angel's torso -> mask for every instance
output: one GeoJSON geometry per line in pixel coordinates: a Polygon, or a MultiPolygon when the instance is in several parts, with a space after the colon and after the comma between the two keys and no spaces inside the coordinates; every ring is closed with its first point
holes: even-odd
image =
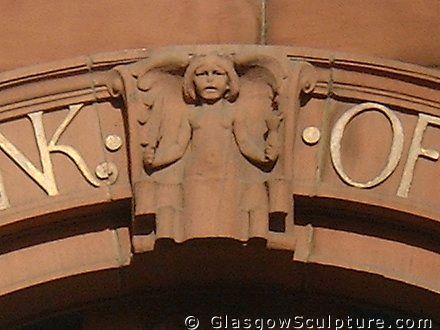
{"type": "Polygon", "coordinates": [[[189,123],[191,128],[192,134],[190,145],[190,157],[186,175],[207,178],[220,179],[237,175],[237,157],[241,156],[233,134],[233,127],[236,109],[233,106],[226,103],[216,105],[205,105],[196,107],[192,107],[189,111],[189,123]]]}

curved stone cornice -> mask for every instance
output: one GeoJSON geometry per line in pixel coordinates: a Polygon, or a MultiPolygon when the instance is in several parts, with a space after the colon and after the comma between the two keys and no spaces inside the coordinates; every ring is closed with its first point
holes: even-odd
{"type": "MultiPolygon", "coordinates": [[[[415,114],[422,112],[436,116],[440,105],[440,96],[439,91],[440,74],[438,70],[430,69],[395,61],[375,59],[308,49],[285,47],[266,47],[282,56],[286,56],[292,60],[305,60],[317,67],[318,73],[318,82],[314,92],[314,97],[340,100],[354,102],[374,101],[397,109],[403,113],[415,114]]],[[[150,50],[143,49],[102,54],[62,61],[6,72],[0,74],[0,120],[7,121],[35,111],[51,111],[77,103],[87,103],[104,101],[112,98],[106,84],[111,74],[108,70],[117,65],[131,63],[148,57],[150,50]]],[[[414,203],[406,199],[395,199],[390,208],[432,219],[436,218],[435,203],[414,203]]],[[[327,187],[328,193],[323,192],[323,196],[361,201],[365,195],[356,190],[337,191],[341,193],[340,197],[334,195],[334,184],[327,187]]],[[[383,202],[383,193],[376,192],[375,196],[371,196],[370,205],[387,206],[383,202]]],[[[245,46],[227,46],[232,52],[245,46]]],[[[194,47],[186,46],[177,49],[195,51],[194,47]]],[[[206,46],[214,50],[217,46],[206,46]]],[[[247,46],[253,49],[257,46],[247,46]]],[[[326,182],[321,185],[326,188],[326,182]]],[[[164,48],[169,50],[178,48],[164,48]]]]}
{"type": "MultiPolygon", "coordinates": [[[[316,93],[320,95],[332,94],[343,97],[354,98],[366,98],[373,96],[375,100],[402,101],[435,108],[439,107],[439,96],[429,90],[439,90],[440,74],[438,70],[401,62],[327,51],[300,48],[267,46],[265,48],[273,49],[293,60],[303,60],[326,69],[319,77],[316,93]],[[392,88],[384,88],[384,83],[392,81],[396,85],[392,88]],[[410,89],[410,93],[405,93],[405,89],[410,89]],[[426,86],[431,88],[421,88],[426,86]]],[[[73,59],[54,62],[0,73],[0,90],[8,89],[31,83],[41,83],[41,90],[34,89],[27,91],[13,90],[12,94],[0,95],[0,112],[4,112],[12,109],[35,105],[38,101],[30,101],[29,98],[41,98],[41,103],[65,100],[65,104],[88,100],[94,100],[89,96],[94,94],[99,99],[108,97],[103,84],[104,77],[98,74],[117,65],[132,63],[148,57],[149,49],[131,50],[80,57],[73,59]],[[87,75],[82,79],[77,78],[72,80],[58,81],[58,86],[53,86],[42,83],[47,80],[65,77],[87,75]],[[92,77],[86,74],[94,73],[92,77]],[[66,87],[61,86],[65,83],[66,87]]],[[[228,46],[232,51],[244,46],[228,46]]],[[[215,49],[216,46],[206,46],[215,49]]]]}
{"type": "MultiPolygon", "coordinates": [[[[0,253],[0,296],[76,275],[115,268],[131,269],[138,258],[153,255],[160,258],[160,251],[151,251],[168,238],[180,243],[187,240],[223,237],[230,244],[235,240],[252,244],[255,237],[262,238],[267,248],[292,251],[294,263],[312,263],[383,276],[398,283],[439,294],[440,248],[438,241],[440,230],[440,189],[436,183],[439,177],[440,93],[440,71],[398,62],[302,48],[242,45],[212,45],[133,50],[87,56],[0,73],[0,235],[2,242],[0,253]],[[281,123],[273,130],[282,141],[279,153],[272,156],[276,164],[259,177],[269,192],[272,182],[283,181],[288,190],[287,209],[284,196],[269,193],[271,212],[265,237],[217,232],[189,234],[156,234],[157,226],[153,222],[145,233],[138,229],[135,221],[157,215],[145,199],[152,188],[143,137],[146,120],[136,117],[139,105],[151,107],[158,99],[146,99],[151,88],[148,74],[167,74],[164,86],[179,86],[168,94],[181,99],[180,83],[192,54],[223,53],[237,70],[242,90],[236,102],[242,107],[257,108],[262,103],[249,99],[240,104],[240,98],[263,80],[279,98],[271,100],[281,123]],[[147,236],[147,240],[137,247],[136,236],[147,236]],[[44,254],[47,261],[41,264],[32,261],[44,254]],[[177,55],[185,57],[186,64],[178,64],[177,55]],[[28,266],[25,274],[17,263],[28,266]],[[140,256],[131,253],[146,252],[140,256]],[[245,75],[257,67],[253,74],[245,75]]],[[[234,130],[234,138],[243,154],[246,146],[234,130]]],[[[259,144],[268,142],[267,133],[259,144]]]]}

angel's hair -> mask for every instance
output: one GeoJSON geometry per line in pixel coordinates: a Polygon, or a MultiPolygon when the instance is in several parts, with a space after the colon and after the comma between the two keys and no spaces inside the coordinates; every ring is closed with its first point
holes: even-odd
{"type": "Polygon", "coordinates": [[[198,68],[208,62],[218,66],[224,69],[229,80],[228,85],[228,89],[223,97],[230,102],[233,102],[237,99],[239,91],[239,78],[235,70],[232,60],[225,56],[214,54],[209,54],[207,55],[197,56],[192,59],[185,72],[183,86],[183,93],[186,101],[190,103],[196,103],[199,101],[194,82],[195,72],[198,68]]]}

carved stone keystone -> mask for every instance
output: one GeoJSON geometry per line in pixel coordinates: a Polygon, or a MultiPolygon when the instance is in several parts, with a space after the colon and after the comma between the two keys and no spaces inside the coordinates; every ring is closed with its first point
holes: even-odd
{"type": "Polygon", "coordinates": [[[127,107],[130,136],[131,172],[135,203],[134,209],[133,242],[136,253],[151,250],[156,239],[170,239],[178,243],[195,238],[209,238],[216,237],[233,238],[245,242],[251,239],[267,241],[270,219],[293,225],[293,201],[291,195],[292,165],[295,117],[301,92],[311,92],[316,80],[313,67],[305,62],[292,62],[255,48],[255,51],[231,53],[221,50],[196,53],[182,52],[158,52],[137,63],[115,68],[119,75],[111,84],[114,95],[122,94],[127,107]]]}

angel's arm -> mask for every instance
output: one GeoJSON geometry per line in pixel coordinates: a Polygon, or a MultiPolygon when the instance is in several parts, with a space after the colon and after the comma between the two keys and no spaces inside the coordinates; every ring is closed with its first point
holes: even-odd
{"type": "Polygon", "coordinates": [[[176,141],[172,144],[166,147],[159,147],[155,150],[153,149],[147,150],[144,156],[144,165],[149,168],[156,168],[167,165],[174,162],[183,157],[189,143],[191,135],[191,129],[188,120],[184,117],[181,123],[176,141]]]}
{"type": "Polygon", "coordinates": [[[267,137],[265,141],[265,145],[263,148],[259,148],[256,143],[253,142],[251,135],[248,134],[246,124],[244,118],[238,118],[234,124],[234,133],[240,150],[245,156],[254,161],[260,163],[269,163],[274,161],[278,158],[280,150],[280,145],[278,128],[282,118],[281,114],[275,114],[271,113],[269,118],[265,120],[267,131],[267,137]]]}
{"type": "Polygon", "coordinates": [[[282,113],[271,112],[269,117],[265,120],[268,130],[267,134],[265,152],[266,158],[271,161],[275,161],[278,157],[280,153],[281,149],[281,145],[279,128],[280,124],[283,119],[282,113]]]}
{"type": "Polygon", "coordinates": [[[260,163],[264,163],[267,162],[265,153],[264,149],[260,148],[255,144],[250,136],[247,131],[246,122],[244,118],[237,118],[234,123],[234,134],[241,153],[253,161],[260,163]]]}

